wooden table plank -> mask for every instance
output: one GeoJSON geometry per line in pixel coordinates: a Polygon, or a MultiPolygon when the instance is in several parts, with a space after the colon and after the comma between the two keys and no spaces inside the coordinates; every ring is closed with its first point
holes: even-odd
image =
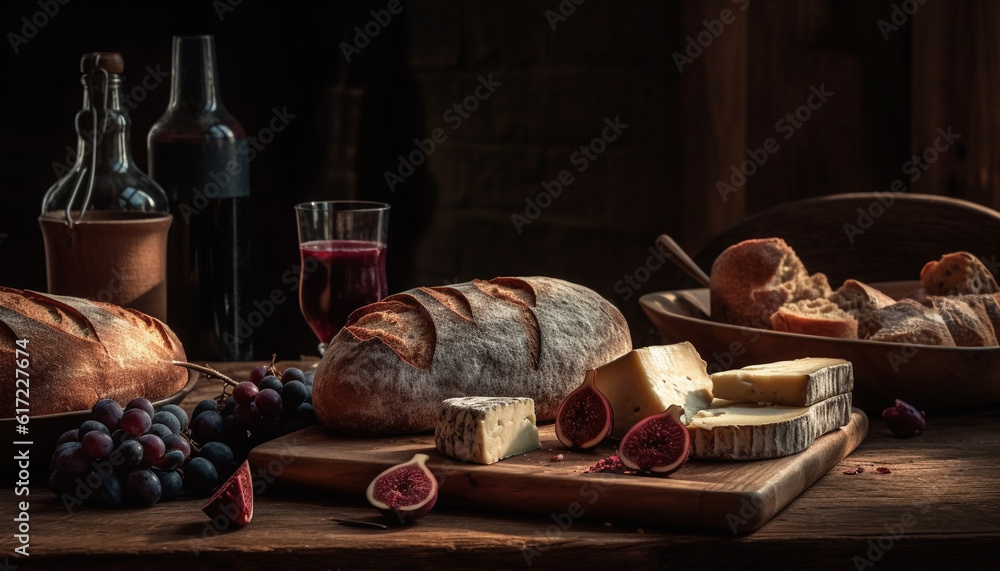
{"type": "MultiPolygon", "coordinates": [[[[869,437],[858,449],[760,529],[746,536],[633,524],[625,521],[601,522],[574,520],[564,529],[550,517],[523,517],[451,508],[436,509],[411,527],[382,530],[361,529],[334,524],[329,518],[378,520],[378,514],[358,499],[266,488],[256,495],[254,520],[243,530],[216,533],[199,509],[205,499],[189,497],[143,509],[102,510],[86,508],[67,511],[43,485],[32,486],[30,498],[31,556],[27,561],[12,558],[8,561],[25,569],[223,568],[266,569],[294,567],[340,569],[404,566],[411,568],[525,568],[544,569],[670,566],[685,569],[746,567],[753,562],[775,568],[854,568],[868,560],[881,569],[964,567],[968,569],[993,569],[1000,544],[1000,406],[953,415],[930,415],[926,433],[914,439],[894,439],[880,420],[872,416],[869,437]],[[861,464],[865,472],[846,476],[843,471],[861,464]],[[891,474],[876,473],[877,466],[889,467],[891,474]]],[[[18,498],[10,487],[0,491],[6,525],[0,562],[12,552],[11,524],[18,498]]],[[[185,404],[197,403],[199,392],[214,393],[218,386],[198,387],[185,404]]]]}

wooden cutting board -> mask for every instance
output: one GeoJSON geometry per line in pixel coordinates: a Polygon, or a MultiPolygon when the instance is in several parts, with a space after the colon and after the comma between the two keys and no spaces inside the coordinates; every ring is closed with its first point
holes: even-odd
{"type": "Polygon", "coordinates": [[[588,467],[615,452],[609,444],[589,453],[569,452],[556,440],[553,424],[539,426],[542,449],[486,466],[455,461],[436,451],[431,434],[375,439],[338,436],[317,425],[266,443],[252,450],[249,458],[255,472],[265,469],[279,486],[305,487],[363,499],[368,485],[384,469],[410,459],[416,452],[430,455],[428,465],[439,481],[439,504],[463,508],[537,514],[564,528],[578,518],[621,523],[641,523],[717,529],[739,535],[759,528],[855,449],[867,436],[868,420],[862,411],[854,408],[850,424],[817,439],[807,450],[789,457],[751,462],[691,461],[669,477],[584,472],[588,467]],[[555,454],[563,454],[563,461],[552,461],[555,454]]]}

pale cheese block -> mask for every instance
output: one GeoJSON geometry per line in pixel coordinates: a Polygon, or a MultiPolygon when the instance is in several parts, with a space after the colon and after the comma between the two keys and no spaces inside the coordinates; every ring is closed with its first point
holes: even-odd
{"type": "Polygon", "coordinates": [[[707,372],[707,366],[691,343],[683,342],[678,344],[645,347],[632,351],[597,369],[596,386],[610,400],[614,418],[612,437],[620,438],[637,422],[649,416],[663,412],[671,405],[679,405],[685,410],[681,420],[686,424],[700,410],[709,406],[712,401],[712,381],[707,372]]]}
{"type": "Polygon", "coordinates": [[[833,396],[850,392],[853,388],[853,365],[847,360],[830,358],[804,358],[800,359],[748,366],[741,369],[718,372],[711,375],[713,386],[712,392],[715,398],[756,403],[767,403],[794,406],[809,406],[833,396]]]}
{"type": "Polygon", "coordinates": [[[460,397],[443,400],[439,419],[435,428],[435,447],[444,454],[461,461],[491,464],[512,456],[540,448],[540,443],[532,398],[502,397],[460,397]]]}
{"type": "Polygon", "coordinates": [[[716,399],[710,408],[704,409],[697,413],[688,425],[692,442],[692,457],[702,459],[727,460],[756,460],[782,457],[804,451],[817,437],[850,423],[852,402],[851,393],[834,396],[807,407],[795,407],[738,402],[716,399]]]}

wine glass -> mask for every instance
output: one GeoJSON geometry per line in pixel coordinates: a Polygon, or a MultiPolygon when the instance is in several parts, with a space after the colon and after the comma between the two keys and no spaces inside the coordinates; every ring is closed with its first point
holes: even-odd
{"type": "Polygon", "coordinates": [[[386,262],[388,216],[390,205],[378,202],[354,201],[321,201],[297,204],[295,208],[298,225],[299,246],[301,259],[299,298],[302,314],[319,340],[319,352],[322,356],[329,342],[345,324],[349,315],[360,307],[378,301],[387,295],[386,262]]]}

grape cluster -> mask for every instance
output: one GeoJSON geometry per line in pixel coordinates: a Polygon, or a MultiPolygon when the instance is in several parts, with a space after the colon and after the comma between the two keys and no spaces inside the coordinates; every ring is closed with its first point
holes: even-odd
{"type": "Polygon", "coordinates": [[[61,436],[51,457],[50,488],[67,504],[89,504],[105,506],[128,504],[146,506],[175,498],[185,489],[205,496],[232,475],[253,446],[317,422],[311,405],[312,379],[297,368],[289,368],[280,374],[271,366],[264,365],[253,369],[249,378],[215,400],[204,400],[197,405],[190,418],[180,406],[168,404],[156,411],[148,398],[135,398],[124,407],[112,399],[100,399],[91,410],[91,418],[61,436]]]}
{"type": "Polygon", "coordinates": [[[183,433],[188,424],[188,416],[180,406],[166,405],[156,412],[150,401],[142,397],[131,400],[123,409],[119,403],[111,399],[100,399],[92,409],[92,418],[81,423],[79,428],[67,431],[59,439],[51,458],[50,487],[61,497],[79,502],[115,506],[125,503],[147,506],[164,499],[172,499],[181,492],[182,476],[179,470],[191,455],[192,444],[183,433]]]}
{"type": "Polygon", "coordinates": [[[245,459],[251,448],[274,438],[300,429],[315,423],[316,417],[312,405],[312,378],[299,369],[291,367],[280,373],[272,367],[262,365],[252,370],[247,381],[240,382],[220,404],[214,400],[202,400],[193,411],[191,425],[192,438],[199,443],[223,442],[233,450],[235,465],[240,464],[245,459]]]}

